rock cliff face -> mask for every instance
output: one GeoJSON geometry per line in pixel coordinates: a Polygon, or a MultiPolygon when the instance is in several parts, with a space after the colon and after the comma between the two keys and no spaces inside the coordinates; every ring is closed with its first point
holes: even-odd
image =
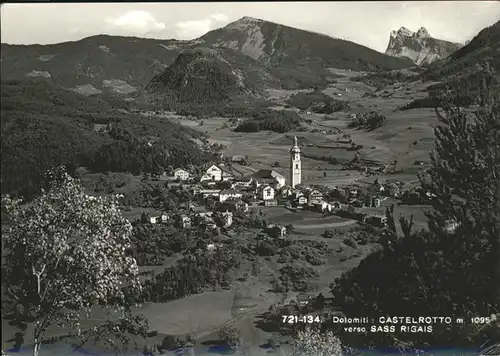
{"type": "Polygon", "coordinates": [[[463,44],[455,43],[439,39],[433,38],[425,28],[421,27],[417,32],[413,32],[403,26],[397,31],[391,31],[390,36],[389,43],[385,53],[393,57],[408,58],[418,65],[427,65],[431,63],[445,58],[455,51],[463,46],[463,44]]]}

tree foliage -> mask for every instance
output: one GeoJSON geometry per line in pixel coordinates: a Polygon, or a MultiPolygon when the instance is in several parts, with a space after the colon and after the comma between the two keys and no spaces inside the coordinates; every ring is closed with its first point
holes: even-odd
{"type": "Polygon", "coordinates": [[[82,312],[89,313],[96,304],[106,306],[112,302],[119,303],[121,311],[125,313],[122,287],[126,284],[134,288],[139,288],[138,269],[135,259],[126,255],[126,251],[130,246],[131,224],[120,214],[118,196],[96,197],[85,194],[83,188],[64,171],[55,171],[49,190],[45,191],[26,208],[21,208],[19,200],[4,198],[3,203],[9,215],[9,231],[4,237],[6,266],[4,272],[4,285],[9,296],[18,309],[22,307],[22,314],[17,316],[23,321],[33,320],[35,324],[33,342],[36,356],[46,335],[47,328],[53,324],[73,327],[81,336],[80,323],[82,312]]]}
{"type": "Polygon", "coordinates": [[[325,114],[330,114],[334,112],[346,110],[350,108],[349,102],[342,100],[337,100],[325,94],[321,91],[316,91],[312,92],[300,92],[291,96],[288,100],[287,103],[294,107],[298,108],[302,110],[310,110],[316,113],[325,114]]]}
{"type": "Polygon", "coordinates": [[[386,117],[374,111],[369,111],[371,112],[366,112],[357,114],[348,125],[348,127],[353,128],[362,128],[371,131],[382,126],[386,119],[386,117]]]}
{"type": "Polygon", "coordinates": [[[322,333],[316,328],[308,326],[303,330],[299,330],[293,339],[292,344],[292,351],[288,356],[342,356],[343,353],[341,341],[330,331],[322,333]]]}
{"type": "Polygon", "coordinates": [[[298,129],[302,123],[302,119],[297,113],[289,111],[281,111],[266,109],[268,110],[256,110],[251,112],[250,118],[245,120],[234,129],[235,132],[256,132],[269,130],[280,133],[284,133],[289,131],[298,129]]]}
{"type": "Polygon", "coordinates": [[[29,81],[2,81],[1,126],[2,193],[29,198],[39,194],[41,182],[46,171],[54,166],[62,164],[66,165],[70,174],[78,166],[86,166],[100,172],[106,172],[112,170],[135,172],[156,172],[159,167],[181,166],[187,163],[198,164],[205,162],[208,157],[193,142],[192,138],[202,138],[203,134],[168,121],[153,117],[145,117],[115,111],[117,103],[81,95],[52,85],[29,81]],[[96,131],[94,124],[108,125],[102,131],[96,131]]]}
{"type": "Polygon", "coordinates": [[[231,325],[224,325],[219,332],[219,337],[221,341],[222,341],[233,350],[237,349],[241,344],[241,334],[239,329],[234,325],[229,324],[231,325]]]}
{"type": "Polygon", "coordinates": [[[161,273],[148,280],[144,284],[143,301],[162,302],[178,299],[190,295],[202,292],[205,288],[212,287],[227,287],[231,281],[230,271],[239,266],[239,253],[229,248],[223,248],[210,253],[200,250],[185,257],[172,266],[168,267],[161,273]]]}

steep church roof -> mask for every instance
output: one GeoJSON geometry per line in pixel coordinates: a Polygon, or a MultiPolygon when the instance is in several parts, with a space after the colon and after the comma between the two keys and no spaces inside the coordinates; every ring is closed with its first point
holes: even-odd
{"type": "Polygon", "coordinates": [[[252,174],[252,176],[251,177],[259,179],[267,179],[282,178],[284,179],[285,177],[279,173],[273,170],[266,169],[262,169],[252,174]]]}

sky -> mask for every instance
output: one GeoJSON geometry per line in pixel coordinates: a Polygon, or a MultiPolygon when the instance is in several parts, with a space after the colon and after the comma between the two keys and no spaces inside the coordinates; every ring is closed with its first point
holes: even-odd
{"type": "Polygon", "coordinates": [[[219,2],[175,3],[51,3],[3,4],[1,8],[1,42],[13,44],[49,44],[70,41],[76,41],[89,36],[103,34],[165,39],[176,39],[187,40],[197,38],[209,31],[224,26],[245,16],[249,16],[352,41],[382,52],[386,50],[390,32],[403,26],[415,32],[422,26],[428,30],[431,36],[455,42],[464,42],[474,36],[482,29],[500,20],[500,1],[405,1],[371,2],[274,2],[219,2]]]}

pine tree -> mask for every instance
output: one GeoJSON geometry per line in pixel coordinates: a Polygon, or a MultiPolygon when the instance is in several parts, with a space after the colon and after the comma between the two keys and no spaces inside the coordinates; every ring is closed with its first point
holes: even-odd
{"type": "Polygon", "coordinates": [[[430,182],[422,182],[422,186],[437,196],[432,202],[433,208],[428,214],[430,230],[439,236],[446,230],[450,223],[454,223],[456,228],[452,233],[454,239],[460,239],[462,244],[471,248],[470,253],[478,252],[490,259],[492,270],[492,279],[496,295],[492,301],[498,301],[500,297],[500,101],[499,94],[490,93],[486,79],[483,83],[479,109],[472,114],[448,104],[445,97],[442,101],[442,110],[436,109],[436,113],[441,124],[435,130],[436,139],[431,158],[430,182]]]}

